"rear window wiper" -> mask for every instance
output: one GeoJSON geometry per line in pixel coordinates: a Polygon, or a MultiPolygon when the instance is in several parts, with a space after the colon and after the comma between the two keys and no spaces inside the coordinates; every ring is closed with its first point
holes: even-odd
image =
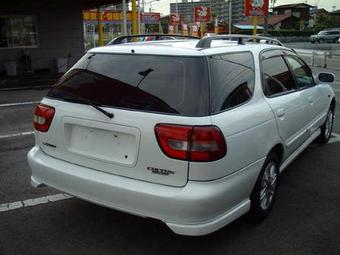
{"type": "Polygon", "coordinates": [[[114,116],[114,114],[105,110],[101,108],[96,104],[85,98],[80,97],[76,95],[71,92],[67,91],[63,91],[65,92],[70,95],[71,95],[71,97],[67,97],[63,96],[62,98],[65,100],[70,101],[77,103],[77,102],[79,103],[86,104],[91,106],[105,115],[109,118],[112,119],[114,116]]]}
{"type": "Polygon", "coordinates": [[[91,101],[84,98],[82,98],[78,96],[77,95],[76,100],[77,102],[87,104],[91,106],[105,115],[109,118],[112,119],[114,116],[114,114],[105,110],[101,108],[97,105],[92,102],[91,101]]]}

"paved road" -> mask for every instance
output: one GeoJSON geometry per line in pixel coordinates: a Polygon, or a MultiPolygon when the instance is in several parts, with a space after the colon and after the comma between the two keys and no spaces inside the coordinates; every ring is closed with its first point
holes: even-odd
{"type": "MultiPolygon", "coordinates": [[[[167,227],[155,220],[140,218],[91,204],[75,198],[53,202],[43,203],[8,211],[0,211],[0,255],[28,254],[158,254],[267,254],[315,254],[336,255],[340,254],[340,163],[339,159],[340,143],[334,136],[333,142],[324,146],[311,145],[281,176],[277,200],[273,211],[269,218],[261,224],[253,224],[245,216],[215,233],[202,237],[184,237],[173,234],[167,227]]],[[[26,154],[35,141],[31,134],[8,138],[0,138],[0,204],[9,203],[61,193],[51,188],[34,189],[29,186],[30,173],[26,160],[26,154]]],[[[0,135],[32,131],[31,123],[33,108],[46,91],[26,91],[1,92],[0,105],[21,102],[34,102],[30,104],[0,107],[0,135]]],[[[334,132],[340,134],[340,119],[337,117],[334,132]]],[[[335,115],[340,117],[340,104],[335,115]]]]}

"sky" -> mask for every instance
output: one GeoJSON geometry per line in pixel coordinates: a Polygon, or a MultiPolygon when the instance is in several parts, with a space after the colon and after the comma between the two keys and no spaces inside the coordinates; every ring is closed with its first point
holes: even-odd
{"type": "MultiPolygon", "coordinates": [[[[324,8],[329,11],[333,11],[333,6],[336,6],[336,9],[340,9],[340,1],[338,0],[276,0],[276,2],[275,6],[286,4],[297,3],[306,3],[312,5],[318,5],[319,8],[324,8]]],[[[152,11],[159,12],[162,14],[160,15],[165,15],[169,14],[169,8],[170,10],[169,4],[174,2],[175,4],[176,0],[160,0],[159,1],[155,0],[151,0],[153,2],[151,3],[152,11]]],[[[146,4],[145,6],[147,11],[149,10],[150,4],[146,4]]],[[[150,0],[147,0],[144,2],[148,3],[150,0]]],[[[177,0],[179,2],[177,3],[181,2],[181,0],[177,0]]],[[[192,0],[187,0],[190,1],[192,0]]]]}

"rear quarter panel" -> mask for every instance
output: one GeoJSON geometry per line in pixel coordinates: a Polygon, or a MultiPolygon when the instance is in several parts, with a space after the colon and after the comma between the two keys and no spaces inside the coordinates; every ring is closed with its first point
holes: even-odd
{"type": "MultiPolygon", "coordinates": [[[[234,109],[211,116],[212,124],[220,128],[224,136],[227,146],[227,153],[225,157],[217,161],[205,163],[190,162],[189,180],[208,180],[217,179],[234,173],[266,157],[275,144],[280,143],[280,139],[278,135],[275,119],[271,109],[262,98],[257,99],[253,98],[249,103],[234,109]]],[[[257,170],[259,173],[261,165],[257,170]]]]}

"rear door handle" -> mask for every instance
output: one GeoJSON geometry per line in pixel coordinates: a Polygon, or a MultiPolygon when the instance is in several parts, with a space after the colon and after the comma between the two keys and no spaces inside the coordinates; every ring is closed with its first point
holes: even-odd
{"type": "Polygon", "coordinates": [[[308,99],[308,103],[312,104],[314,101],[312,96],[309,96],[308,99]]]}
{"type": "Polygon", "coordinates": [[[280,118],[284,117],[286,112],[284,108],[281,108],[277,110],[276,113],[277,117],[280,118]]]}

